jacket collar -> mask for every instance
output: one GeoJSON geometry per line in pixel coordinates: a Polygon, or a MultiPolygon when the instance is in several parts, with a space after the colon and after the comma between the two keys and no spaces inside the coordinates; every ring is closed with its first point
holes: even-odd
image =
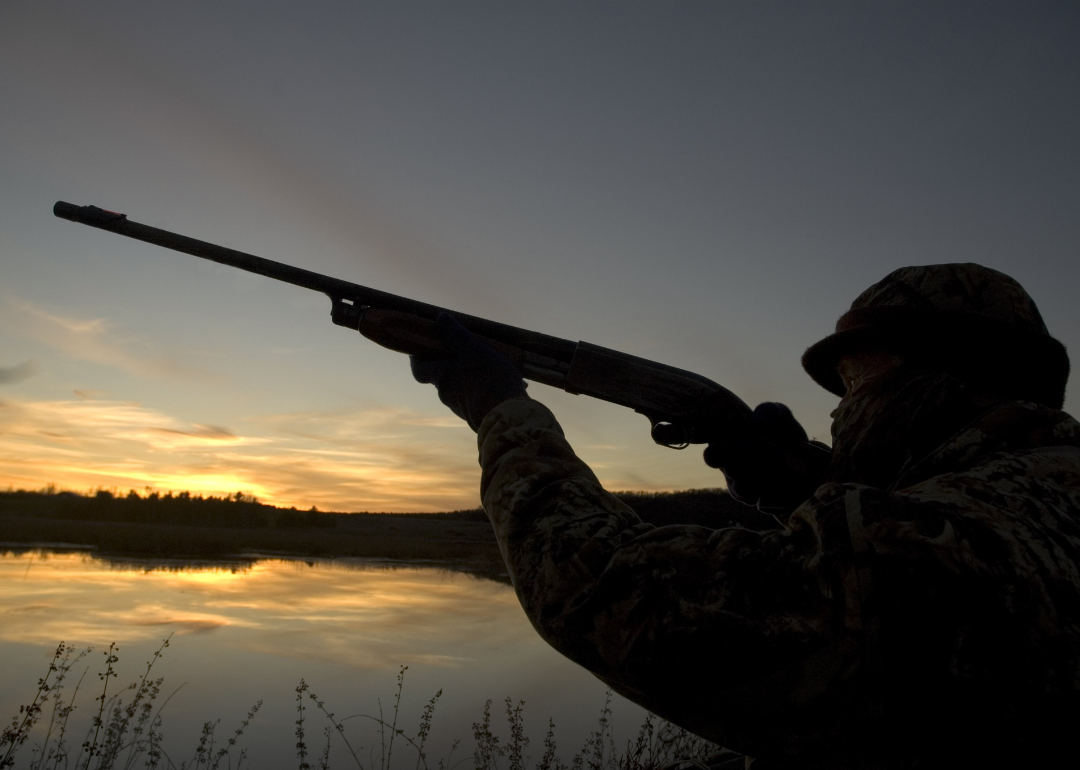
{"type": "Polygon", "coordinates": [[[980,464],[992,454],[1055,446],[1080,446],[1080,423],[1067,413],[1029,402],[1012,401],[996,404],[926,456],[905,466],[891,489],[895,491],[909,487],[938,475],[968,470],[980,464]]]}

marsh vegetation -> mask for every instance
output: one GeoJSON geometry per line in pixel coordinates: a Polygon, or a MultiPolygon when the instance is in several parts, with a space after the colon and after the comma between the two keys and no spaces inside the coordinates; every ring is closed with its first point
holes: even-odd
{"type": "MultiPolygon", "coordinates": [[[[549,717],[542,745],[534,750],[524,728],[526,702],[504,698],[501,719],[493,715],[492,700],[487,700],[472,727],[471,753],[459,736],[444,757],[429,756],[428,744],[442,690],[437,691],[426,703],[414,731],[399,723],[407,666],[399,668],[396,691],[383,707],[381,699],[377,714],[359,713],[340,717],[301,679],[295,689],[294,745],[282,735],[282,750],[294,753],[297,770],[355,767],[359,770],[457,770],[656,770],[677,759],[715,757],[720,748],[650,714],[624,747],[617,746],[611,727],[610,693],[584,745],[566,757],[559,752],[554,719],[549,717]],[[362,724],[374,725],[373,740],[364,745],[362,724]]],[[[115,644],[106,649],[93,676],[89,648],[77,650],[61,642],[34,692],[0,733],[0,767],[33,770],[130,770],[137,767],[167,770],[217,770],[243,767],[248,754],[243,745],[244,734],[263,706],[256,701],[231,731],[221,736],[219,717],[205,721],[187,756],[172,756],[163,748],[167,705],[177,690],[168,690],[163,677],[155,677],[153,668],[171,642],[167,637],[151,657],[141,675],[125,687],[119,687],[115,644]],[[95,692],[81,721],[75,711],[95,692]]]]}

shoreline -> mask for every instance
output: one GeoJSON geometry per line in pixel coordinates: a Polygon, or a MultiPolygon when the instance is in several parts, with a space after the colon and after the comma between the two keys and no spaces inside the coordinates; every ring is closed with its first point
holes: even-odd
{"type": "MultiPolygon", "coordinates": [[[[488,519],[481,509],[440,513],[334,513],[275,508],[238,495],[231,498],[205,498],[186,495],[159,497],[116,497],[104,492],[88,498],[65,492],[0,492],[0,550],[34,549],[82,551],[107,560],[249,561],[258,558],[365,559],[404,564],[439,566],[508,582],[509,578],[488,519]]],[[[735,501],[723,490],[710,489],[665,493],[622,492],[616,494],[646,522],[656,525],[685,524],[716,528],[738,526],[758,530],[780,527],[777,519],[735,501]]]]}
{"type": "Polygon", "coordinates": [[[0,540],[0,556],[23,556],[27,554],[45,559],[53,555],[76,554],[105,563],[113,570],[146,572],[182,570],[219,569],[244,572],[261,562],[267,561],[304,563],[310,566],[320,563],[351,569],[379,568],[386,569],[431,569],[464,574],[474,578],[494,581],[506,585],[512,585],[505,568],[494,570],[485,564],[435,559],[397,559],[382,557],[356,556],[313,556],[293,553],[247,552],[210,557],[187,556],[157,557],[103,552],[94,545],[49,542],[23,543],[0,540]]]}

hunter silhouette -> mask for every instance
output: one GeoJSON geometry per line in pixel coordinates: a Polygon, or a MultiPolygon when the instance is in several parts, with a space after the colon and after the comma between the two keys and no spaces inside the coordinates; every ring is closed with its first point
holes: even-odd
{"type": "Polygon", "coordinates": [[[788,409],[775,403],[758,406],[749,436],[716,436],[705,452],[706,462],[724,471],[734,496],[777,514],[782,527],[767,531],[648,525],[605,489],[569,446],[551,411],[530,398],[515,367],[445,315],[437,326],[451,355],[412,358],[415,378],[437,385],[441,400],[478,432],[482,498],[522,606],[543,639],[631,700],[703,737],[754,758],[754,768],[1044,767],[1072,749],[1080,705],[1080,424],[1061,410],[1069,365],[1064,347],[1050,336],[1031,297],[1010,277],[972,263],[902,268],[865,291],[839,320],[836,333],[808,349],[802,365],[818,383],[842,398],[833,416],[833,447],[811,443],[788,409]]]}

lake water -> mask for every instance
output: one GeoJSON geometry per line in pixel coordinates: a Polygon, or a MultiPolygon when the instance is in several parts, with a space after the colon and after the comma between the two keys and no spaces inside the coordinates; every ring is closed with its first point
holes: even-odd
{"type": "MultiPolygon", "coordinates": [[[[568,760],[596,727],[605,701],[605,686],[543,643],[527,621],[510,586],[442,569],[345,560],[325,561],[270,559],[246,563],[204,565],[125,563],[98,559],[83,553],[38,552],[0,554],[0,661],[0,719],[9,720],[33,695],[59,641],[96,648],[79,670],[89,668],[72,721],[84,726],[92,715],[104,650],[112,642],[119,644],[119,686],[135,681],[165,636],[173,635],[153,675],[165,677],[165,695],[182,686],[163,711],[166,752],[177,763],[191,756],[204,721],[221,719],[217,740],[227,739],[256,700],[264,704],[239,744],[249,752],[245,768],[295,768],[295,689],[302,677],[339,719],[358,714],[391,715],[399,667],[407,664],[399,725],[414,735],[423,706],[440,689],[444,692],[435,709],[427,762],[433,769],[457,738],[462,742],[453,759],[468,758],[460,767],[472,767],[472,724],[481,719],[485,701],[493,700],[493,725],[506,736],[504,699],[523,700],[532,757],[540,757],[549,717],[553,719],[560,754],[568,760]]],[[[346,721],[346,734],[366,764],[380,744],[376,723],[357,717],[346,721]]],[[[611,703],[617,740],[623,743],[643,721],[646,712],[615,695],[611,703]]],[[[307,742],[321,751],[324,718],[309,709],[307,742]]],[[[338,740],[330,753],[332,767],[355,766],[338,740]]],[[[414,768],[416,752],[400,750],[395,766],[414,768]]],[[[29,744],[20,753],[22,767],[30,758],[29,744]]]]}

